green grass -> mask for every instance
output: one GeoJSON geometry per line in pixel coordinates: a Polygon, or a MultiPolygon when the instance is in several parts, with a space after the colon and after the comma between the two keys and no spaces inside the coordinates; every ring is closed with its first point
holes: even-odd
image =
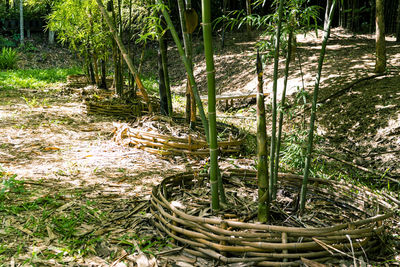
{"type": "Polygon", "coordinates": [[[61,68],[39,69],[12,70],[0,71],[0,90],[7,90],[23,88],[40,89],[44,88],[58,82],[65,82],[68,75],[77,74],[82,72],[79,67],[74,67],[70,68],[61,68]]]}

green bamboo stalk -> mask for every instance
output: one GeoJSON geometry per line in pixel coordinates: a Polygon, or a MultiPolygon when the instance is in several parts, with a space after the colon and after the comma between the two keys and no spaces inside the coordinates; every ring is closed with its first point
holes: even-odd
{"type": "Polygon", "coordinates": [[[280,0],[278,10],[278,20],[276,33],[275,40],[274,63],[273,86],[273,90],[272,113],[272,131],[271,136],[270,159],[270,164],[269,187],[269,199],[271,200],[275,199],[276,193],[276,180],[274,180],[274,164],[275,160],[276,140],[276,131],[277,109],[277,91],[278,75],[279,59],[280,41],[282,20],[283,8],[283,0],[280,0]]]}
{"type": "Polygon", "coordinates": [[[276,148],[275,162],[274,177],[274,181],[277,181],[278,174],[279,168],[280,152],[281,146],[282,132],[283,122],[283,118],[284,114],[282,109],[283,109],[285,105],[286,95],[287,83],[289,74],[289,70],[291,58],[292,50],[291,52],[292,46],[293,31],[290,29],[288,37],[288,44],[286,60],[285,64],[284,85],[281,100],[281,109],[279,113],[278,134],[276,148]]]}
{"type": "Polygon", "coordinates": [[[209,129],[210,165],[210,177],[211,189],[212,203],[211,205],[213,210],[218,210],[219,208],[218,172],[218,145],[217,141],[216,118],[216,104],[215,81],[215,72],[213,56],[212,37],[211,14],[211,7],[210,0],[202,0],[203,35],[205,56],[206,60],[207,81],[208,87],[208,114],[210,126],[209,129]]]}
{"type": "MultiPolygon", "coordinates": [[[[204,128],[207,142],[209,142],[209,127],[208,123],[200,97],[192,70],[191,71],[190,63],[185,55],[181,42],[169,15],[166,9],[162,8],[161,10],[165,19],[172,36],[177,46],[178,51],[185,66],[185,68],[189,77],[189,80],[191,84],[195,99],[199,110],[199,114],[204,128]]],[[[160,0],[156,0],[158,4],[162,4],[160,0]]],[[[96,0],[99,1],[101,0],[96,0]]]]}
{"type": "Polygon", "coordinates": [[[257,50],[257,62],[256,67],[258,78],[258,83],[257,87],[258,91],[257,98],[257,149],[258,161],[257,168],[258,190],[258,220],[263,223],[268,222],[269,212],[269,204],[268,181],[268,167],[267,144],[266,125],[265,110],[265,106],[263,88],[263,73],[262,64],[259,53],[257,50]]]}
{"type": "Polygon", "coordinates": [[[316,110],[320,80],[327,42],[329,38],[331,24],[335,7],[336,7],[336,0],[333,0],[330,12],[329,13],[329,17],[328,22],[324,31],[324,35],[320,54],[318,64],[318,69],[316,77],[315,85],[314,90],[310,121],[310,126],[308,134],[308,143],[304,173],[300,195],[300,199],[299,214],[303,214],[305,206],[307,190],[309,171],[310,166],[311,162],[311,157],[313,148],[314,126],[316,114],[316,110]]]}

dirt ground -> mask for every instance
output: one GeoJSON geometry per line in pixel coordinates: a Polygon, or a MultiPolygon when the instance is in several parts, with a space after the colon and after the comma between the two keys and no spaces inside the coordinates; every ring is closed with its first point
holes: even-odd
{"type": "MultiPolygon", "coordinates": [[[[8,177],[13,174],[26,181],[26,185],[34,194],[27,197],[28,202],[46,196],[57,196],[58,204],[56,212],[69,211],[92,200],[91,208],[102,212],[106,217],[96,220],[81,231],[90,230],[106,237],[102,243],[94,248],[97,256],[70,256],[69,260],[64,260],[64,264],[87,266],[105,265],[114,262],[116,266],[124,266],[119,258],[124,259],[131,254],[120,242],[122,236],[138,234],[159,235],[152,225],[144,204],[141,209],[134,210],[149,199],[152,186],[168,175],[205,166],[206,162],[184,157],[161,158],[138,149],[119,146],[111,140],[113,130],[117,122],[112,118],[86,114],[80,95],[67,93],[62,84],[43,90],[21,89],[0,91],[0,163],[8,177]],[[47,100],[31,106],[22,98],[47,100]]],[[[319,133],[327,138],[326,146],[332,150],[328,151],[346,161],[382,174],[386,171],[396,180],[400,175],[400,92],[399,88],[400,44],[395,43],[393,38],[387,36],[387,46],[389,74],[358,83],[342,94],[331,98],[319,107],[318,118],[319,133]]],[[[374,59],[374,40],[372,35],[352,35],[340,29],[334,29],[329,42],[321,82],[320,101],[326,98],[360,78],[373,75],[374,59]]],[[[221,94],[238,92],[245,93],[254,92],[256,87],[254,39],[247,41],[239,34],[229,34],[225,49],[217,48],[215,56],[218,89],[221,94]]],[[[0,219],[4,223],[0,229],[0,241],[16,246],[23,240],[25,245],[17,258],[3,260],[5,266],[27,261],[34,251],[39,251],[38,256],[31,264],[47,266],[58,264],[41,256],[52,245],[56,252],[65,246],[56,235],[49,239],[33,235],[32,230],[20,231],[18,235],[4,233],[4,227],[12,225],[22,227],[30,216],[40,216],[41,210],[33,212],[27,211],[14,215],[7,215],[0,219]]],[[[322,34],[316,39],[311,35],[298,36],[297,57],[290,75],[288,91],[292,99],[303,82],[307,91],[312,91],[322,34]]],[[[173,69],[171,76],[174,92],[182,95],[185,74],[175,51],[171,49],[170,65],[173,69]]],[[[195,73],[201,92],[206,93],[206,81],[204,57],[199,53],[194,56],[195,73]]],[[[254,132],[254,104],[247,104],[240,114],[229,115],[249,118],[238,123],[254,132]]],[[[272,63],[265,65],[265,87],[269,93],[272,87],[272,63]]],[[[252,158],[231,160],[221,164],[250,165],[254,162],[252,158]]],[[[195,263],[191,260],[179,258],[180,261],[201,265],[201,260],[195,263]]],[[[282,71],[284,64],[283,59],[280,64],[282,71]]],[[[219,112],[222,117],[227,113],[219,112]]],[[[233,118],[237,125],[239,120],[233,118]]]]}

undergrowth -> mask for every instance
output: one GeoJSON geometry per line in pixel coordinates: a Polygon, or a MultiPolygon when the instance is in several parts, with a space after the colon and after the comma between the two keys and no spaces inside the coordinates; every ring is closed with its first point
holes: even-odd
{"type": "Polygon", "coordinates": [[[18,59],[19,59],[18,54],[16,50],[12,48],[9,48],[3,47],[1,51],[0,52],[0,70],[10,69],[14,69],[17,67],[18,59]]]}
{"type": "Polygon", "coordinates": [[[26,69],[14,70],[0,71],[0,90],[7,90],[23,88],[38,89],[42,89],[51,85],[58,82],[65,82],[68,75],[77,74],[81,73],[81,69],[78,67],[73,67],[71,68],[60,68],[38,69],[26,69]]]}

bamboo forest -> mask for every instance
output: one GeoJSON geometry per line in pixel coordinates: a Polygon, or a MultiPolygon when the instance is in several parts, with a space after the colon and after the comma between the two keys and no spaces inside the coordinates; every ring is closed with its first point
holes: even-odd
{"type": "Polygon", "coordinates": [[[35,266],[186,267],[221,266],[278,266],[339,267],[400,266],[400,0],[24,0],[0,0],[0,267],[35,266]]]}

